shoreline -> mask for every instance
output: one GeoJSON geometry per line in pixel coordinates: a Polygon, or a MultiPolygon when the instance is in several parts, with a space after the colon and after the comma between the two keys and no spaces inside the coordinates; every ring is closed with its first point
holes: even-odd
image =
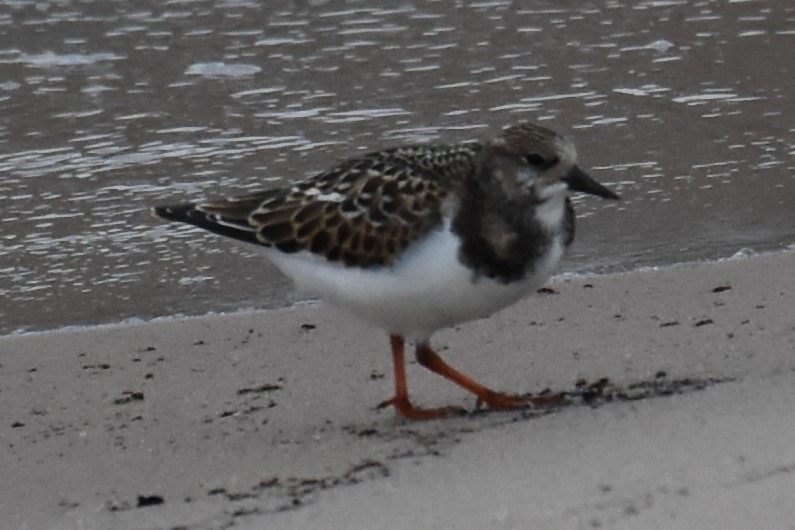
{"type": "MultiPolygon", "coordinates": [[[[558,276],[550,284],[554,292],[529,297],[492,317],[439,332],[434,341],[445,360],[495,389],[515,392],[574,391],[576,380],[608,378],[613,398],[573,399],[571,406],[544,411],[482,412],[447,420],[410,424],[373,408],[393,391],[387,336],[324,304],[301,302],[291,307],[16,333],[0,337],[0,395],[5,405],[0,466],[8,478],[0,509],[10,528],[215,528],[230,524],[243,528],[365,528],[376,518],[383,528],[479,526],[513,528],[651,527],[712,528],[733,524],[783,526],[795,516],[784,496],[795,487],[795,299],[789,280],[795,267],[795,252],[786,251],[603,275],[558,276]]],[[[408,365],[409,388],[417,404],[475,406],[470,396],[413,364],[408,365]]]]}
{"type": "MultiPolygon", "coordinates": [[[[133,316],[120,319],[93,323],[79,324],[70,324],[54,327],[38,329],[19,328],[0,335],[0,339],[6,337],[72,331],[88,330],[96,328],[115,327],[120,327],[168,321],[210,317],[222,317],[245,313],[289,310],[307,306],[322,305],[326,303],[317,298],[306,298],[293,301],[288,305],[273,307],[262,307],[248,306],[226,311],[207,311],[203,313],[180,313],[150,317],[133,316]]],[[[766,256],[784,253],[790,253],[795,251],[795,243],[784,248],[759,252],[751,249],[741,249],[730,256],[717,258],[664,264],[660,265],[645,265],[631,269],[603,273],[599,272],[563,272],[553,275],[546,283],[551,284],[581,279],[620,276],[626,274],[650,272],[669,269],[673,270],[679,267],[687,267],[722,263],[728,261],[747,259],[759,256],[766,256]]]]}

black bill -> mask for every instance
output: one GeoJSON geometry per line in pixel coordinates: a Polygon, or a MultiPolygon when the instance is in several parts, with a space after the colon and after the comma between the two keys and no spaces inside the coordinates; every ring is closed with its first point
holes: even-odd
{"type": "Polygon", "coordinates": [[[574,166],[564,179],[570,190],[598,196],[604,198],[618,200],[620,196],[606,188],[578,167],[574,166]]]}

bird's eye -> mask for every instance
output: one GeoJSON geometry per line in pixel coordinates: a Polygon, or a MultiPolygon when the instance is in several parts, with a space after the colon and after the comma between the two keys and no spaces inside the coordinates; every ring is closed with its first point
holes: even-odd
{"type": "Polygon", "coordinates": [[[532,153],[525,156],[525,159],[529,165],[534,166],[542,166],[546,164],[546,159],[541,155],[537,153],[532,153]]]}
{"type": "Polygon", "coordinates": [[[538,170],[546,170],[550,168],[559,162],[559,159],[556,155],[548,159],[542,155],[537,153],[531,153],[524,157],[526,162],[532,167],[538,170]]]}

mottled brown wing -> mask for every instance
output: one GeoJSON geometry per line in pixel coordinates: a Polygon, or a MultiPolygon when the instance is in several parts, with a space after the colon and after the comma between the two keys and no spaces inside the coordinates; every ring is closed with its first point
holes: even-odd
{"type": "Polygon", "coordinates": [[[390,264],[410,243],[439,225],[442,219],[442,204],[446,194],[435,173],[398,157],[386,157],[382,154],[344,163],[314,178],[302,181],[283,193],[266,199],[249,215],[248,222],[256,228],[257,239],[263,244],[273,246],[283,252],[291,253],[306,250],[347,266],[369,267],[390,264]]]}

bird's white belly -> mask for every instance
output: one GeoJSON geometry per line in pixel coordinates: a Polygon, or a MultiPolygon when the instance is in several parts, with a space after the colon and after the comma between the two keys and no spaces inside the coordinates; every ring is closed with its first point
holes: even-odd
{"type": "Polygon", "coordinates": [[[564,246],[559,237],[540,262],[535,264],[534,272],[520,281],[504,284],[485,277],[478,277],[458,261],[459,240],[445,226],[409,248],[403,257],[391,267],[360,269],[331,264],[308,253],[284,254],[272,249],[266,249],[268,256],[284,274],[294,280],[298,288],[344,308],[364,320],[374,324],[393,334],[400,334],[415,340],[426,340],[436,330],[458,323],[485,317],[496,311],[514,303],[528,293],[541,287],[563,255],[564,246]]]}

